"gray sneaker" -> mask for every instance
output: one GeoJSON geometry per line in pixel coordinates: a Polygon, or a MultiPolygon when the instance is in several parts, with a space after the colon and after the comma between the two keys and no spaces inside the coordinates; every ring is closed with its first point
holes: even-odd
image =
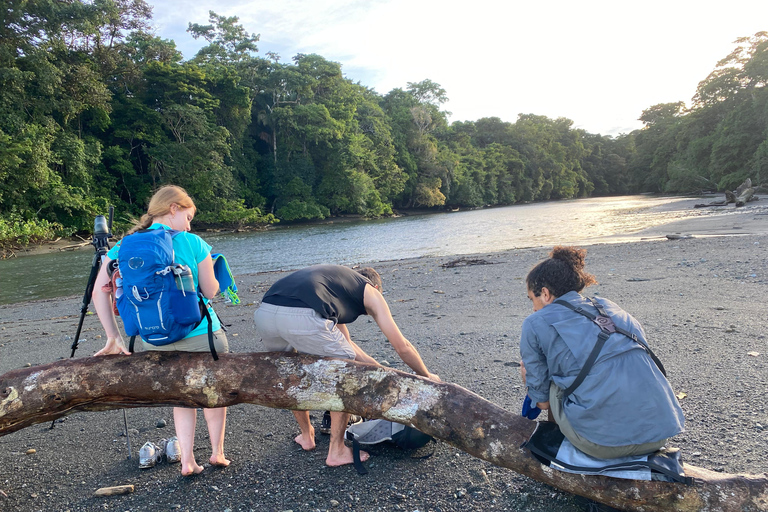
{"type": "Polygon", "coordinates": [[[173,436],[172,438],[168,439],[165,445],[165,453],[166,459],[168,463],[175,463],[180,462],[181,458],[180,445],[177,437],[173,436]]]}
{"type": "Polygon", "coordinates": [[[149,441],[141,447],[139,454],[139,465],[140,469],[145,469],[153,467],[162,459],[164,448],[160,447],[149,441]]]}

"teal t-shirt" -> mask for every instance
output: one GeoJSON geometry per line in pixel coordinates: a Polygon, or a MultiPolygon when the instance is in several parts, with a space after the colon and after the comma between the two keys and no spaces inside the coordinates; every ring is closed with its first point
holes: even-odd
{"type": "MultiPolygon", "coordinates": [[[[173,238],[174,261],[179,264],[188,265],[191,269],[194,280],[195,287],[198,287],[198,264],[204,260],[210,254],[212,247],[200,237],[194,234],[187,232],[181,232],[173,238]]],[[[208,299],[204,299],[211,317],[212,324],[212,328],[214,332],[221,328],[221,323],[210,304],[208,299]]],[[[203,318],[203,321],[192,331],[186,336],[186,338],[203,334],[206,336],[208,331],[207,320],[203,318]]],[[[120,241],[115,246],[108,251],[107,256],[111,259],[118,259],[119,253],[120,241]]],[[[162,228],[168,230],[172,229],[170,227],[160,223],[154,223],[147,229],[157,229],[162,228]]]]}

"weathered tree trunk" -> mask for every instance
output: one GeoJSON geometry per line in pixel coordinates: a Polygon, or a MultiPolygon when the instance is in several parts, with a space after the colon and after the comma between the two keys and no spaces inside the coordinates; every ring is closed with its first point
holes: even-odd
{"type": "Polygon", "coordinates": [[[751,200],[755,192],[755,189],[750,187],[743,191],[737,198],[735,202],[735,206],[738,207],[744,206],[747,202],[751,200]]]}
{"type": "Polygon", "coordinates": [[[695,204],[693,208],[720,206],[725,206],[734,202],[736,207],[744,206],[746,203],[757,198],[753,198],[756,190],[752,185],[751,179],[747,178],[735,191],[725,191],[725,200],[701,204],[695,204]]]}
{"type": "Polygon", "coordinates": [[[519,446],[531,435],[535,423],[498,407],[464,388],[448,383],[436,383],[403,372],[353,362],[279,353],[222,354],[219,361],[212,361],[210,354],[149,352],[129,356],[113,356],[70,359],[36,367],[15,370],[0,376],[0,436],[34,424],[49,421],[73,412],[163,405],[202,407],[219,407],[247,403],[283,409],[348,411],[369,418],[384,418],[413,426],[470,454],[568,492],[580,495],[624,510],[651,511],[749,511],[768,510],[768,475],[728,475],[686,465],[686,475],[697,478],[694,486],[657,482],[628,480],[570,474],[544,467],[519,446]]]}
{"type": "Polygon", "coordinates": [[[745,193],[745,191],[752,187],[752,185],[751,178],[747,178],[733,193],[736,198],[737,198],[741,196],[745,193]]]}

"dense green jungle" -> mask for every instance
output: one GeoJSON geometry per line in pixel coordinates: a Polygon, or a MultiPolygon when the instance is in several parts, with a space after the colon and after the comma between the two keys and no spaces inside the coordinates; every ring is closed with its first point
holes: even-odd
{"type": "Polygon", "coordinates": [[[737,39],[733,48],[700,83],[691,100],[650,106],[638,115],[644,128],[614,137],[574,129],[572,120],[522,113],[514,123],[494,117],[448,123],[447,92],[428,78],[382,94],[344,77],[341,66],[316,54],[297,54],[287,61],[271,51],[259,57],[257,35],[246,32],[237,18],[210,13],[209,25],[189,24],[188,33],[206,43],[192,59],[184,60],[173,41],[153,36],[151,9],[143,0],[6,0],[0,20],[0,249],[90,231],[95,216],[115,204],[117,233],[142,213],[153,190],[166,182],[184,186],[199,206],[194,226],[240,228],[318,219],[339,215],[386,216],[398,209],[432,209],[502,205],[545,200],[645,192],[672,193],[731,190],[747,178],[760,185],[768,179],[768,32],[737,39]]]}

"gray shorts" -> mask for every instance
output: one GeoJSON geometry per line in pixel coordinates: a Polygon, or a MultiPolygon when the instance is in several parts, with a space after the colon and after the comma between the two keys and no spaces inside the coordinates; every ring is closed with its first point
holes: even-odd
{"type": "MultiPolygon", "coordinates": [[[[193,352],[209,352],[210,350],[208,335],[207,333],[186,338],[176,342],[160,346],[156,346],[142,341],[143,350],[148,351],[170,351],[193,352]]],[[[229,353],[228,340],[222,328],[213,332],[214,345],[217,353],[229,353]]]]}
{"type": "Polygon", "coordinates": [[[356,355],[352,346],[333,321],[324,318],[311,308],[301,308],[278,306],[263,302],[253,315],[257,330],[261,336],[266,351],[293,351],[320,356],[348,359],[354,360],[356,355]]]}

